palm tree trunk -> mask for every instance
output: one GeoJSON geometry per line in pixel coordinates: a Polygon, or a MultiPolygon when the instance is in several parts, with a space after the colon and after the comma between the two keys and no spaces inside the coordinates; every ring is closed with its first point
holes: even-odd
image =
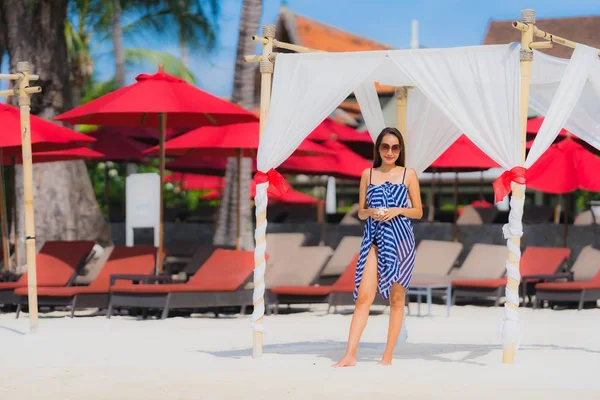
{"type": "MultiPolygon", "coordinates": [[[[237,169],[237,163],[231,162],[227,164],[228,172],[225,177],[225,186],[234,190],[228,190],[223,196],[227,195],[232,196],[228,201],[221,201],[219,214],[223,216],[218,220],[216,232],[217,243],[236,243],[235,237],[236,229],[227,229],[225,224],[230,223],[241,231],[240,245],[242,249],[253,249],[252,220],[250,205],[250,187],[249,183],[252,170],[252,162],[246,158],[241,164],[240,171],[233,172],[229,169],[237,169]],[[231,179],[236,176],[241,176],[241,184],[238,191],[236,182],[231,179]],[[234,209],[229,205],[235,205],[234,209]]],[[[239,31],[232,98],[232,102],[238,104],[247,109],[251,109],[254,104],[254,75],[256,64],[244,62],[244,56],[255,52],[255,44],[250,37],[256,34],[259,27],[262,10],[262,0],[243,0],[242,9],[239,27],[239,31]]]]}
{"type": "Polygon", "coordinates": [[[244,0],[242,6],[242,12],[239,27],[239,31],[232,98],[232,102],[238,104],[247,109],[251,109],[254,105],[254,75],[257,64],[244,62],[244,55],[255,54],[256,45],[250,37],[257,34],[259,27],[262,10],[262,0],[244,0]]]}
{"type": "Polygon", "coordinates": [[[117,88],[121,88],[125,86],[125,50],[123,40],[123,34],[121,22],[121,9],[120,0],[113,0],[112,3],[113,10],[112,11],[112,37],[115,62],[115,76],[117,88]]]}
{"type": "MultiPolygon", "coordinates": [[[[68,0],[39,0],[35,2],[0,0],[0,15],[11,15],[0,28],[6,35],[11,71],[15,71],[17,62],[28,61],[33,67],[33,73],[40,75],[40,79],[35,83],[43,88],[42,92],[32,96],[31,113],[49,119],[71,107],[72,101],[69,79],[68,59],[64,33],[64,25],[67,15],[68,0]]],[[[38,164],[33,166],[34,190],[34,209],[37,251],[47,240],[95,240],[104,245],[110,244],[110,233],[99,209],[85,163],[81,161],[38,164]]],[[[21,236],[24,232],[23,189],[23,176],[21,166],[16,166],[16,181],[17,231],[21,236]]],[[[18,240],[19,247],[17,265],[22,265],[25,261],[24,241],[18,240]]]]}

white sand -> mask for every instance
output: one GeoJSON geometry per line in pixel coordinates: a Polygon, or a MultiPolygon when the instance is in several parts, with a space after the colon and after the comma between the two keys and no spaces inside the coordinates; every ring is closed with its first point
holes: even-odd
{"type": "Polygon", "coordinates": [[[454,307],[448,319],[442,306],[434,306],[434,317],[407,317],[409,339],[398,347],[394,366],[384,367],[375,365],[383,348],[387,326],[387,314],[371,316],[359,353],[359,366],[352,368],[334,369],[329,366],[343,354],[350,315],[325,315],[321,307],[315,311],[268,317],[264,358],[257,361],[250,358],[252,336],[249,316],[214,317],[208,315],[162,320],[138,320],[128,317],[79,317],[72,320],[59,313],[41,315],[39,333],[28,335],[29,321],[26,315],[15,321],[14,314],[0,314],[0,399],[61,399],[304,399],[365,399],[369,393],[376,399],[424,398],[445,399],[488,398],[493,399],[564,399],[571,395],[581,399],[600,399],[600,310],[564,311],[521,309],[523,339],[516,365],[503,366],[497,332],[502,312],[502,308],[454,307]]]}

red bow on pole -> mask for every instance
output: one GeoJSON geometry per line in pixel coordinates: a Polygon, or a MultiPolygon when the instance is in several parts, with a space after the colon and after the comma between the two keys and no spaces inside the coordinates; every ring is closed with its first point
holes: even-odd
{"type": "Polygon", "coordinates": [[[503,200],[511,191],[511,182],[524,185],[526,182],[526,177],[527,169],[523,167],[517,166],[508,171],[503,172],[502,175],[493,182],[493,187],[495,195],[495,202],[497,203],[503,200]]]}
{"type": "Polygon", "coordinates": [[[273,169],[271,169],[266,173],[259,171],[255,174],[254,178],[255,184],[269,183],[269,190],[273,189],[274,192],[279,195],[283,195],[290,190],[290,185],[286,182],[284,177],[280,173],[273,169]]]}

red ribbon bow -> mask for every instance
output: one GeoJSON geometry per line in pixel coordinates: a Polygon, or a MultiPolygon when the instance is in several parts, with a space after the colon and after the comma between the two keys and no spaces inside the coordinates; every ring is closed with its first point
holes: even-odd
{"type": "Polygon", "coordinates": [[[282,195],[290,190],[290,185],[286,182],[284,177],[280,173],[273,169],[271,169],[266,173],[259,171],[255,174],[254,178],[255,184],[269,183],[269,191],[273,191],[276,195],[282,195]]]}
{"type": "Polygon", "coordinates": [[[524,185],[526,182],[526,177],[527,169],[523,167],[517,166],[508,171],[503,172],[502,175],[493,182],[493,187],[495,195],[495,202],[497,203],[503,200],[511,191],[511,182],[524,185]]]}

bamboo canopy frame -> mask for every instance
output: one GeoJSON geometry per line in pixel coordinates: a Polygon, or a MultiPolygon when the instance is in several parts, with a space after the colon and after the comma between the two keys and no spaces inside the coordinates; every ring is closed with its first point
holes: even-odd
{"type": "Polygon", "coordinates": [[[18,96],[18,103],[20,110],[20,117],[22,140],[22,159],[24,190],[25,236],[28,284],[28,296],[30,327],[30,333],[37,332],[38,324],[37,274],[36,261],[36,249],[34,215],[33,198],[32,156],[30,126],[30,95],[41,92],[41,86],[30,87],[29,82],[39,80],[39,75],[29,74],[30,67],[28,62],[17,62],[17,74],[0,74],[0,79],[16,81],[17,85],[12,89],[0,91],[0,96],[18,96]]]}
{"type": "MultiPolygon", "coordinates": [[[[513,27],[521,31],[520,72],[520,123],[521,139],[520,144],[521,166],[525,165],[526,153],[526,128],[527,124],[531,71],[534,49],[551,48],[555,43],[573,48],[578,44],[539,29],[535,25],[535,10],[525,9],[521,11],[521,21],[513,22],[513,27]],[[534,35],[548,40],[541,42],[534,42],[534,35]]],[[[245,57],[245,62],[259,62],[261,75],[260,120],[260,135],[263,132],[267,117],[270,103],[272,74],[277,53],[273,52],[273,48],[281,48],[301,53],[318,52],[318,50],[282,42],[274,39],[275,33],[275,26],[271,24],[265,24],[262,29],[263,37],[252,36],[252,40],[263,45],[261,56],[249,55],[245,57]]],[[[397,88],[396,94],[397,116],[397,125],[405,140],[406,131],[407,87],[397,88]]],[[[253,359],[262,357],[263,333],[255,330],[253,345],[253,359]]],[[[502,360],[503,364],[513,364],[515,359],[516,343],[511,343],[504,347],[502,360]]],[[[524,186],[512,183],[512,193],[517,199],[524,200],[524,186]]],[[[512,289],[515,293],[519,293],[520,280],[509,277],[507,281],[507,289],[512,289]]],[[[508,261],[518,268],[520,255],[509,251],[508,261]]],[[[515,249],[520,249],[520,237],[516,236],[509,239],[515,249]]],[[[266,222],[266,210],[256,217],[258,226],[266,222]]],[[[254,307],[265,305],[263,296],[254,300],[254,307]]],[[[264,232],[260,237],[256,237],[256,244],[262,243],[267,239],[264,232]]],[[[518,304],[508,303],[508,307],[514,311],[518,310],[518,304]]],[[[254,286],[264,283],[255,280],[254,286]]],[[[256,323],[262,323],[262,316],[256,323]]]]}

